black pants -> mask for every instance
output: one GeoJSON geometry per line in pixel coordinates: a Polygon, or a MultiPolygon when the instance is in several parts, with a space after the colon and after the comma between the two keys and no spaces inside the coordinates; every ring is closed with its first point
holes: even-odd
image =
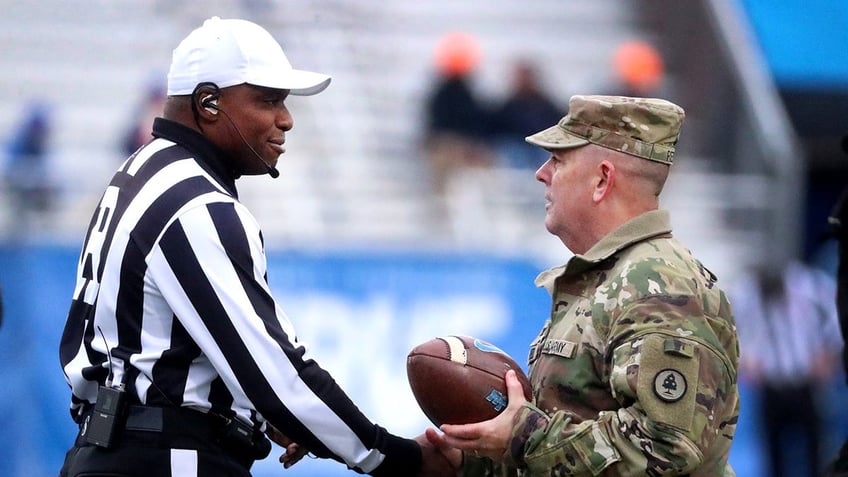
{"type": "Polygon", "coordinates": [[[106,449],[88,443],[83,435],[85,424],[81,429],[72,448],[68,452],[58,477],[250,477],[249,470],[256,458],[264,458],[267,454],[258,456],[255,449],[234,446],[231,440],[224,438],[223,428],[219,426],[217,421],[208,415],[184,409],[156,408],[146,408],[142,406],[130,406],[130,414],[113,447],[106,449]]]}
{"type": "Polygon", "coordinates": [[[836,457],[830,464],[823,475],[826,477],[848,477],[848,440],[843,445],[836,457]]]}
{"type": "Polygon", "coordinates": [[[59,476],[64,477],[244,477],[250,477],[249,470],[236,462],[226,453],[197,450],[165,449],[127,445],[120,445],[112,450],[90,445],[80,447],[75,446],[69,450],[59,476]]]}
{"type": "Polygon", "coordinates": [[[804,384],[771,386],[767,384],[762,391],[762,407],[771,473],[772,477],[821,477],[820,453],[821,433],[821,419],[812,384],[804,384]],[[806,462],[804,474],[788,476],[786,468],[790,466],[784,441],[791,436],[802,436],[804,440],[803,452],[806,462]]]}

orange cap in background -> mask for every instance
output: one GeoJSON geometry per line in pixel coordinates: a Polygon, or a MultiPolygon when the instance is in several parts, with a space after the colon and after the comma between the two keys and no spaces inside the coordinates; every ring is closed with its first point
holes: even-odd
{"type": "Polygon", "coordinates": [[[623,43],[614,51],[613,62],[620,79],[628,85],[640,91],[650,91],[655,89],[661,84],[664,73],[664,62],[658,51],[651,45],[643,41],[636,40],[623,43]]]}
{"type": "Polygon", "coordinates": [[[437,43],[434,52],[434,61],[436,66],[441,73],[448,76],[459,76],[466,75],[478,65],[482,56],[482,52],[477,38],[468,33],[462,32],[451,32],[444,35],[437,43]]]}

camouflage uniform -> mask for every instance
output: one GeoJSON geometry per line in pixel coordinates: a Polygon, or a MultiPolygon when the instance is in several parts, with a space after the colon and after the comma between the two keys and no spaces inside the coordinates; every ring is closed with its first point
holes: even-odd
{"type": "MultiPolygon", "coordinates": [[[[716,285],[716,277],[699,263],[682,244],[672,237],[668,211],[652,210],[633,218],[604,237],[584,254],[574,256],[567,264],[541,273],[535,282],[552,293],[551,316],[532,345],[529,356],[530,378],[534,391],[533,401],[519,412],[502,466],[496,467],[487,459],[468,458],[463,468],[464,475],[575,476],[734,476],[727,460],[739,413],[739,400],[737,384],[738,344],[734,319],[726,296],[716,285]]],[[[570,141],[568,148],[583,139],[658,162],[671,163],[682,110],[670,103],[655,100],[662,111],[657,117],[638,108],[623,115],[637,124],[661,125],[679,112],[671,139],[663,139],[663,127],[641,127],[650,137],[608,133],[627,122],[607,121],[611,117],[604,99],[573,97],[570,114],[554,128],[569,129],[570,138],[549,129],[543,147],[553,148],[570,141]],[[672,142],[670,150],[649,147],[655,142],[672,142]],[[574,129],[574,125],[590,133],[586,136],[574,129]]]]}

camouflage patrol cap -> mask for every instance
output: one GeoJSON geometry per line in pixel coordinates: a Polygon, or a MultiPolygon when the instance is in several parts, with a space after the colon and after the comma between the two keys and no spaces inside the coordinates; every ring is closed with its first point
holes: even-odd
{"type": "Polygon", "coordinates": [[[685,114],[682,108],[666,100],[650,98],[636,98],[617,96],[594,96],[576,95],[571,97],[569,104],[569,113],[554,126],[527,137],[526,142],[548,149],[564,149],[582,146],[590,143],[646,159],[670,165],[673,161],[674,151],[685,114]]]}

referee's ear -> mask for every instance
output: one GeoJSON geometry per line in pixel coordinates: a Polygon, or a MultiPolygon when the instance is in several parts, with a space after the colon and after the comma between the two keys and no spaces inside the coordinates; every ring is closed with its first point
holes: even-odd
{"type": "Polygon", "coordinates": [[[218,109],[217,102],[221,94],[220,88],[211,83],[201,83],[195,89],[191,97],[193,110],[206,122],[215,122],[218,118],[218,109]]]}

